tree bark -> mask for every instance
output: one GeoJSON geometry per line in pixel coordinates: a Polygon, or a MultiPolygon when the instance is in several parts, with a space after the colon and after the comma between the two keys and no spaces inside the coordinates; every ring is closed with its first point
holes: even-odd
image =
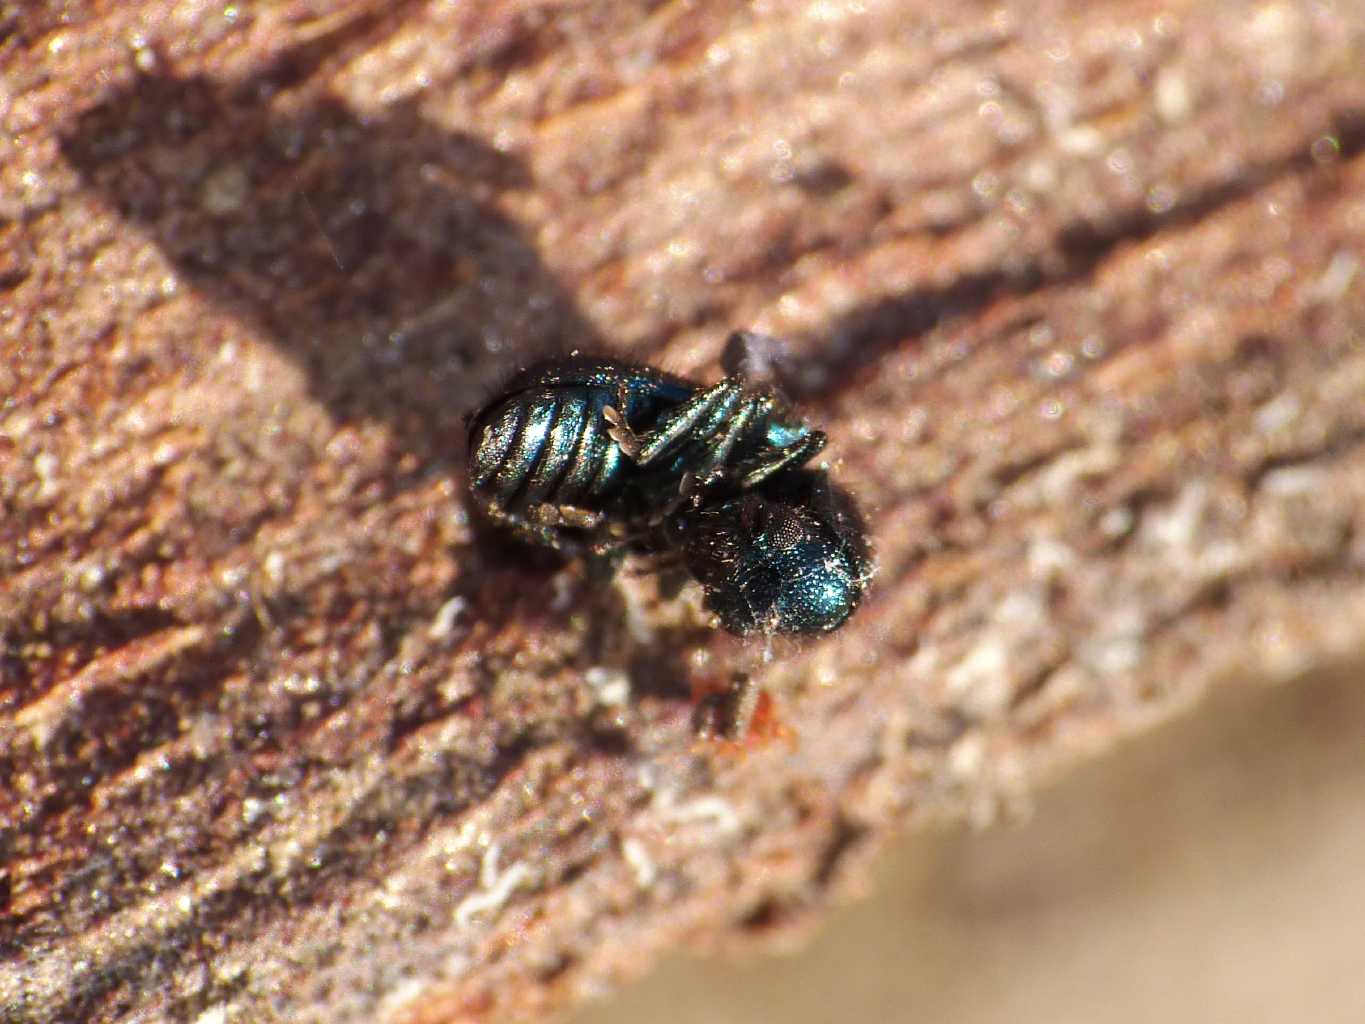
{"type": "Polygon", "coordinates": [[[674,944],[772,936],[813,917],[907,821],[964,816],[985,824],[1052,770],[1190,706],[1213,682],[1282,680],[1365,652],[1365,11],[1359,5],[738,3],[91,3],[0,8],[0,908],[0,1018],[16,1021],[458,1021],[541,1014],[571,1004],[674,944]],[[865,512],[880,571],[864,607],[838,634],[807,644],[744,644],[713,631],[692,588],[675,597],[641,566],[608,583],[480,529],[463,494],[464,419],[516,368],[544,352],[597,349],[712,380],[723,337],[736,326],[787,336],[801,368],[794,396],[830,437],[830,472],[865,512]],[[692,692],[753,671],[776,700],[776,734],[742,749],[695,739],[692,692]]]}

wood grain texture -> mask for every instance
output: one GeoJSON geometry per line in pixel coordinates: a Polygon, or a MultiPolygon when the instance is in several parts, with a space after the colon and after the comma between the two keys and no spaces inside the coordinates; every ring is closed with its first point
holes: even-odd
{"type": "Polygon", "coordinates": [[[459,1021],[541,1013],[580,999],[674,943],[774,936],[809,919],[906,822],[949,814],[987,823],[1048,771],[1188,706],[1216,680],[1282,680],[1365,651],[1365,15],[1355,3],[1016,4],[773,3],[91,3],[0,8],[0,986],[0,1018],[18,1021],[459,1021]],[[831,473],[864,504],[881,568],[867,605],[841,633],[774,659],[711,631],[692,591],[672,598],[640,571],[607,586],[479,531],[462,493],[463,419],[508,373],[544,351],[598,348],[713,379],[721,339],[735,325],[788,336],[804,367],[795,395],[830,435],[831,473]],[[741,753],[693,741],[689,693],[740,668],[760,671],[792,736],[741,753]]]}

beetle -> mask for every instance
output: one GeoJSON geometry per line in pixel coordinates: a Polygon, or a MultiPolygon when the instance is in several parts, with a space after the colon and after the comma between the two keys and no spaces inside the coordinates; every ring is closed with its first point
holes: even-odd
{"type": "MultiPolygon", "coordinates": [[[[469,420],[469,481],[472,498],[489,519],[536,543],[562,550],[607,554],[627,549],[658,550],[662,523],[680,509],[700,506],[713,494],[746,492],[814,457],[826,445],[825,433],[811,428],[769,384],[733,371],[715,385],[703,386],[649,367],[577,356],[543,361],[516,375],[497,397],[469,420]]],[[[747,344],[770,341],[763,336],[740,331],[732,335],[726,352],[740,353],[747,344]]]]}
{"type": "Polygon", "coordinates": [[[679,510],[667,520],[666,528],[670,541],[705,592],[705,603],[730,633],[817,635],[838,629],[854,611],[871,576],[871,565],[862,520],[848,497],[830,485],[824,471],[803,470],[777,477],[764,487],[741,491],[719,500],[679,510]]]}
{"type": "MultiPolygon", "coordinates": [[[[850,496],[830,483],[822,470],[803,470],[779,475],[759,488],[678,512],[667,523],[671,542],[703,589],[705,603],[726,630],[736,635],[819,635],[839,629],[856,610],[874,571],[862,518],[850,496]]],[[[695,729],[701,737],[737,741],[749,736],[766,698],[762,685],[746,672],[738,672],[725,689],[704,699],[696,708],[695,729]]]]}
{"type": "MultiPolygon", "coordinates": [[[[873,572],[863,525],[852,499],[829,482],[826,472],[804,467],[826,444],[825,434],[809,426],[771,385],[783,358],[779,341],[739,330],[730,336],[723,361],[728,376],[705,387],[646,366],[574,357],[538,363],[514,377],[499,396],[469,419],[469,486],[476,505],[492,520],[534,543],[614,561],[629,550],[670,555],[681,561],[702,587],[705,605],[732,634],[816,636],[839,628],[857,608],[873,572]]],[[[733,739],[746,736],[761,704],[762,688],[744,672],[725,691],[699,705],[698,732],[733,739]]]]}

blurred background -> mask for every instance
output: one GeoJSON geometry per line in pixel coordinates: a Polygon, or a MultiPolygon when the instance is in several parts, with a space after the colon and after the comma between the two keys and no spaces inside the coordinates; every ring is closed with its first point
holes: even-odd
{"type": "Polygon", "coordinates": [[[1358,663],[1275,689],[1217,691],[1188,716],[1137,739],[1112,756],[1081,764],[1040,791],[1027,820],[978,832],[910,833],[877,870],[870,896],[836,912],[797,955],[691,959],[675,956],[652,975],[568,1020],[570,1024],[875,1021],[928,1021],[950,1024],[1061,1022],[1365,1022],[1365,666],[1358,663]]]}

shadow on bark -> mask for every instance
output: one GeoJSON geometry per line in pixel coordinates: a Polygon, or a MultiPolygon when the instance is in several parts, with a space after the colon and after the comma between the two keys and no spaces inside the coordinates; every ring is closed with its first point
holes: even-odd
{"type": "Polygon", "coordinates": [[[64,153],[120,214],[150,236],[177,269],[182,286],[208,297],[277,345],[305,370],[311,391],[341,423],[368,418],[390,425],[401,453],[413,453],[423,462],[456,458],[463,447],[463,418],[508,372],[547,351],[602,348],[600,341],[517,225],[497,208],[500,195],[532,185],[525,165],[474,135],[437,128],[410,104],[390,105],[381,118],[362,118],[335,99],[287,95],[330,52],[315,42],[284,54],[259,74],[236,83],[150,74],[80,118],[63,140],[64,153]]]}

